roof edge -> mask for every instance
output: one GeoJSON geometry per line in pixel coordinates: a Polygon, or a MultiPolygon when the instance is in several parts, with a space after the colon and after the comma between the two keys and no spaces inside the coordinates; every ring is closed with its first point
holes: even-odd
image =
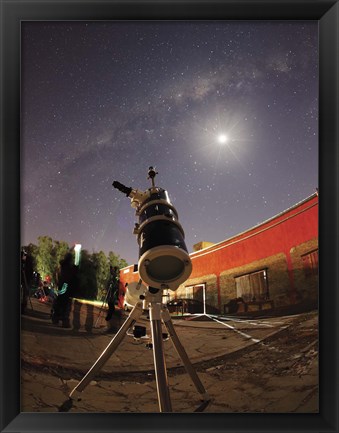
{"type": "Polygon", "coordinates": [[[202,250],[196,251],[189,253],[190,256],[198,255],[202,251],[213,250],[213,248],[217,247],[249,232],[255,229],[268,223],[298,207],[314,198],[318,196],[318,192],[313,193],[313,194],[298,202],[292,206],[262,222],[259,223],[254,226],[247,229],[231,237],[219,242],[207,247],[202,250]]]}

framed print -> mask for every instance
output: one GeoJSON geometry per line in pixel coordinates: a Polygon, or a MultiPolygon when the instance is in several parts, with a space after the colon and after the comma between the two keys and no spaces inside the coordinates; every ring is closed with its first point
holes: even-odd
{"type": "Polygon", "coordinates": [[[1,431],[134,431],[249,431],[337,431],[337,347],[338,179],[338,1],[328,1],[131,1],[17,2],[2,0],[1,170],[1,384],[1,431]]]}

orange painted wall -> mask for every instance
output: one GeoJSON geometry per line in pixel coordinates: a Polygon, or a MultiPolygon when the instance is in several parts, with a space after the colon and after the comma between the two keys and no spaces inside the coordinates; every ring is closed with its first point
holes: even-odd
{"type": "Polygon", "coordinates": [[[193,271],[190,278],[194,278],[206,274],[206,267],[208,266],[208,273],[214,273],[218,275],[221,271],[225,269],[225,261],[227,264],[226,268],[232,268],[282,252],[285,252],[288,256],[292,247],[318,236],[318,197],[316,196],[300,205],[267,222],[214,246],[202,251],[190,254],[193,265],[193,271]]]}
{"type": "MultiPolygon", "coordinates": [[[[276,254],[283,253],[286,255],[291,288],[293,290],[294,283],[293,278],[293,266],[290,254],[291,249],[307,241],[318,237],[318,194],[314,195],[297,204],[293,207],[263,223],[240,234],[203,250],[196,252],[190,254],[193,266],[192,273],[190,279],[198,278],[207,274],[213,274],[217,275],[218,285],[220,273],[226,269],[232,269],[276,254]]],[[[133,273],[133,265],[120,271],[120,278],[123,285],[127,282],[138,281],[139,277],[138,273],[133,273]]],[[[217,288],[220,298],[220,287],[217,288]]]]}

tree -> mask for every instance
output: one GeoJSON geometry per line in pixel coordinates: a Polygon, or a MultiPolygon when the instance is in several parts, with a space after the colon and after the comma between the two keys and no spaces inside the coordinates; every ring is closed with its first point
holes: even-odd
{"type": "Polygon", "coordinates": [[[96,277],[98,293],[97,298],[101,299],[105,296],[106,292],[107,285],[109,277],[109,263],[107,258],[104,252],[100,251],[99,253],[92,253],[92,259],[93,263],[96,270],[96,277]]]}
{"type": "Polygon", "coordinates": [[[120,269],[124,267],[128,266],[128,263],[118,255],[111,251],[110,251],[108,255],[108,257],[109,265],[114,267],[116,266],[120,269]]]}
{"type": "MultiPolygon", "coordinates": [[[[119,268],[120,269],[127,266],[127,262],[114,252],[110,251],[107,258],[103,250],[98,253],[94,252],[90,255],[87,250],[82,250],[80,265],[78,269],[78,287],[75,289],[76,297],[82,297],[86,299],[101,299],[106,295],[106,291],[110,276],[110,266],[119,268]]],[[[57,277],[60,266],[60,261],[65,257],[67,253],[75,253],[66,242],[54,240],[48,236],[40,236],[38,239],[38,245],[30,244],[24,248],[28,254],[32,257],[33,267],[41,276],[44,280],[48,274],[54,283],[57,283],[57,277]]]]}
{"type": "Polygon", "coordinates": [[[32,262],[33,270],[37,269],[37,264],[38,246],[36,245],[31,243],[28,245],[23,247],[22,249],[25,250],[29,257],[30,256],[32,260],[32,262]]]}
{"type": "Polygon", "coordinates": [[[53,241],[51,237],[45,236],[38,236],[38,252],[36,258],[37,269],[43,280],[48,275],[54,275],[53,245],[53,241]]]}
{"type": "Polygon", "coordinates": [[[57,275],[59,271],[60,267],[60,262],[66,255],[70,250],[69,246],[66,242],[62,241],[54,241],[53,250],[52,249],[53,270],[52,277],[55,283],[56,281],[57,283],[57,275]]]}

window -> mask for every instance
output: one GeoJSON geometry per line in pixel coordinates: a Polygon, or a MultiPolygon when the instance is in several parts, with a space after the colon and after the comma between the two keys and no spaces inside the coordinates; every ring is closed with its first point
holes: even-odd
{"type": "Polygon", "coordinates": [[[267,274],[267,270],[262,270],[255,272],[251,273],[241,276],[235,278],[237,297],[241,297],[246,302],[254,301],[265,300],[269,299],[269,295],[267,274]]]}
{"type": "Polygon", "coordinates": [[[318,250],[314,250],[314,251],[308,253],[302,256],[301,256],[305,273],[306,277],[315,276],[313,275],[318,275],[318,250]]]}
{"type": "Polygon", "coordinates": [[[193,299],[193,286],[188,286],[190,287],[185,287],[185,295],[184,297],[188,299],[193,299]]]}

